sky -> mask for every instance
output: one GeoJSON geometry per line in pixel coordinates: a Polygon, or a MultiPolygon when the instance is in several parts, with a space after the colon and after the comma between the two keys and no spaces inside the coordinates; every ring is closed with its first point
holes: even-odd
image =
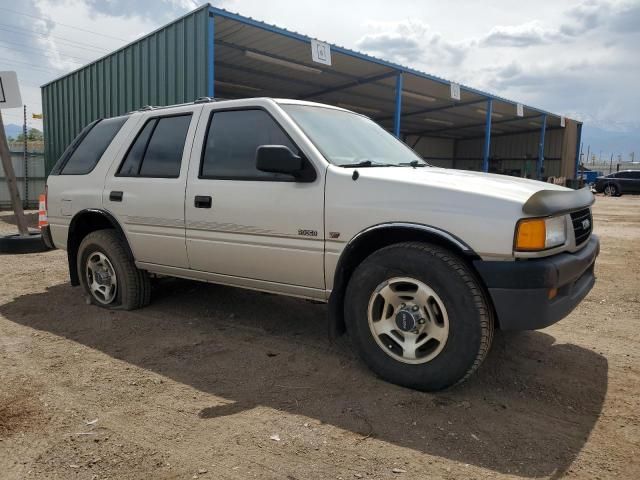
{"type": "MultiPolygon", "coordinates": [[[[517,2],[502,0],[444,2],[435,0],[340,0],[309,1],[273,0],[217,0],[213,5],[302,33],[328,42],[364,52],[514,100],[583,121],[585,125],[583,135],[584,149],[606,158],[613,154],[627,161],[632,150],[640,162],[640,0],[538,0],[534,2],[517,2]]],[[[100,57],[199,6],[202,2],[186,0],[25,0],[18,2],[0,0],[0,70],[17,70],[29,115],[41,112],[40,85],[100,57]]],[[[4,110],[4,123],[21,123],[22,113],[18,110],[4,110]]],[[[41,129],[41,121],[29,119],[29,125],[41,129]]]]}

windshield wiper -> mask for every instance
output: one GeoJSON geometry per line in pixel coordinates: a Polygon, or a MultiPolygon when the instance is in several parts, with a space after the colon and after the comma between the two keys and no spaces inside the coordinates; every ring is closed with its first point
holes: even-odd
{"type": "Polygon", "coordinates": [[[422,163],[417,160],[413,160],[413,161],[406,163],[401,163],[398,165],[406,166],[410,166],[414,168],[420,167],[424,167],[428,166],[428,164],[423,162],[424,163],[422,163]]]}
{"type": "Polygon", "coordinates": [[[354,163],[340,164],[337,166],[342,167],[361,168],[368,167],[380,167],[395,166],[391,164],[389,164],[372,162],[371,160],[365,160],[358,162],[354,163]]]}

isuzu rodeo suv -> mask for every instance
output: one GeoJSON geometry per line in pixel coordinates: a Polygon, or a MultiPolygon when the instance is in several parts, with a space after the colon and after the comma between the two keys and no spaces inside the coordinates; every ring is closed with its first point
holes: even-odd
{"type": "Polygon", "coordinates": [[[594,285],[594,265],[600,242],[592,233],[592,193],[514,177],[431,167],[408,147],[365,116],[339,108],[308,102],[264,98],[216,101],[204,98],[190,104],[161,108],[148,107],[127,115],[95,121],[86,127],[63,154],[48,178],[48,237],[56,247],[67,250],[71,285],[81,285],[91,301],[102,308],[130,310],[150,303],[150,275],[173,276],[328,302],[330,335],[336,336],[346,331],[363,360],[383,379],[419,390],[439,390],[463,381],[478,368],[490,348],[494,330],[531,330],[546,327],[568,315],[594,285]]]}

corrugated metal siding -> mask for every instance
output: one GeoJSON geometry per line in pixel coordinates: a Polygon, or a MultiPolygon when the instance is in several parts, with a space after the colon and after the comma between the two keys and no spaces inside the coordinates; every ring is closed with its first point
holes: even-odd
{"type": "Polygon", "coordinates": [[[42,92],[45,144],[45,162],[47,174],[66,147],[86,124],[96,119],[116,116],[139,108],[146,105],[167,105],[188,102],[207,94],[207,36],[208,8],[204,7],[99,60],[44,86],[42,92]]]}
{"type": "MultiPolygon", "coordinates": [[[[516,134],[495,136],[491,137],[491,166],[506,172],[519,170],[521,176],[535,176],[538,153],[539,131],[516,134]]],[[[413,147],[432,164],[443,167],[470,170],[482,170],[482,160],[483,138],[463,139],[458,141],[454,148],[453,140],[424,137],[413,147]],[[445,147],[450,144],[449,150],[445,147]]],[[[575,147],[568,149],[564,144],[571,146],[571,142],[575,143],[575,135],[567,143],[566,139],[567,131],[570,125],[565,129],[548,129],[545,136],[545,150],[544,177],[565,175],[572,178],[573,174],[564,172],[572,169],[575,155],[575,147]]],[[[416,141],[416,136],[408,136],[407,143],[411,145],[416,141]]]]}

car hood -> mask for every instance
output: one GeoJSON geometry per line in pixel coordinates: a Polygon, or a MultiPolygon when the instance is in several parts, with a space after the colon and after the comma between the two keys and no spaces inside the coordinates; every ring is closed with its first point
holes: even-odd
{"type": "Polygon", "coordinates": [[[572,192],[570,189],[550,183],[497,174],[431,167],[371,167],[364,169],[358,169],[360,174],[368,178],[383,180],[387,182],[416,185],[422,185],[427,187],[444,188],[451,190],[457,190],[464,193],[481,195],[523,204],[536,193],[545,190],[553,191],[572,192]]]}

